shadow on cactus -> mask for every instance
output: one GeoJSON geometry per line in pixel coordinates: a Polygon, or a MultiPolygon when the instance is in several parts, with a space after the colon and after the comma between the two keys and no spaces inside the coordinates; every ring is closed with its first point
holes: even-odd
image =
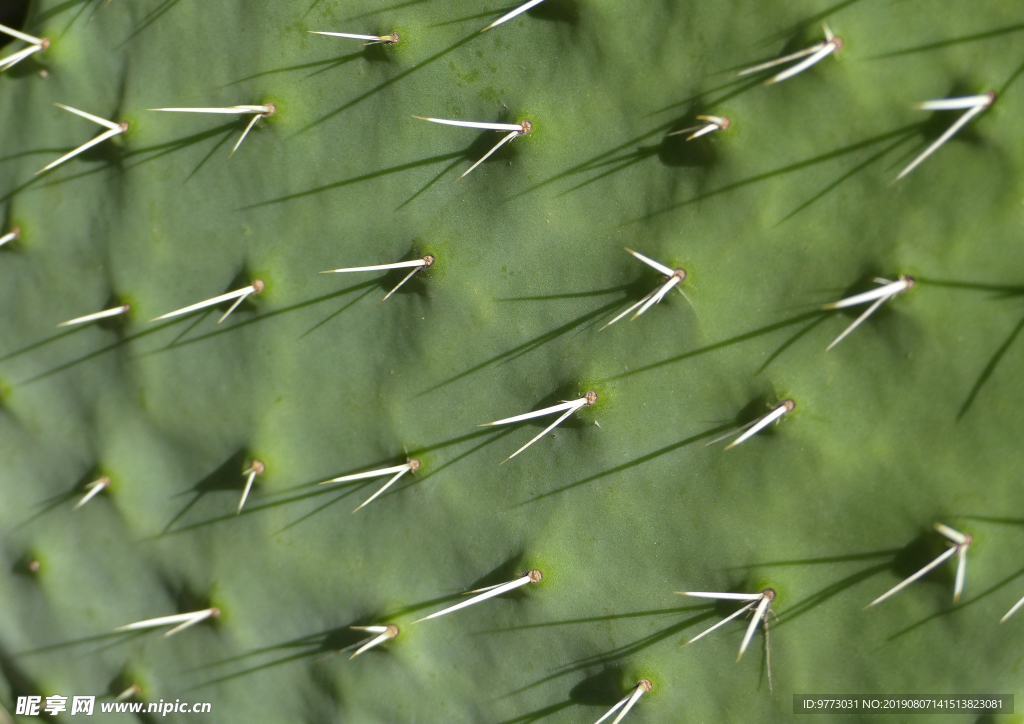
{"type": "Polygon", "coordinates": [[[605,722],[788,720],[794,695],[1019,695],[1019,613],[1001,621],[1024,593],[1019,478],[1021,230],[1022,26],[1003,1],[876,5],[848,0],[624,4],[603,0],[547,0],[480,32],[522,3],[327,2],[32,0],[8,42],[0,55],[25,54],[0,75],[0,245],[2,249],[0,544],[9,575],[0,596],[0,707],[17,712],[18,697],[98,696],[97,705],[206,701],[219,722],[310,721],[592,722],[619,705],[605,722]],[[825,348],[879,299],[822,307],[894,284],[914,276],[837,347],[825,348]],[[972,538],[962,597],[953,602],[962,543],[930,533],[937,520],[972,538]],[[743,594],[740,599],[682,606],[678,591],[743,594]],[[237,111],[229,120],[148,111],[194,107],[237,111]],[[38,170],[107,132],[108,139],[38,177],[38,170]],[[932,571],[864,611],[867,604],[944,555],[932,571]],[[511,124],[453,129],[413,117],[511,124]],[[101,114],[95,126],[54,105],[101,114]],[[627,320],[662,290],[673,297],[627,320]]]}

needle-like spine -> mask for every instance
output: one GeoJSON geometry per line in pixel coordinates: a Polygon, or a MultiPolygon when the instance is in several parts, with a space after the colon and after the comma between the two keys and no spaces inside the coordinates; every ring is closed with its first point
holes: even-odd
{"type": "Polygon", "coordinates": [[[460,180],[466,176],[504,145],[517,137],[530,133],[534,127],[531,121],[525,120],[518,124],[466,121],[418,116],[412,116],[418,119],[440,124],[460,127],[499,131],[504,131],[508,133],[481,158],[459,177],[460,180]]]}
{"type": "Polygon", "coordinates": [[[240,514],[253,485],[255,478],[265,472],[265,466],[260,460],[253,460],[252,465],[241,473],[247,476],[246,481],[242,495],[236,511],[236,515],[240,514]]]}
{"type": "Polygon", "coordinates": [[[650,692],[653,688],[652,684],[648,679],[644,679],[637,682],[632,691],[608,710],[595,724],[601,724],[612,715],[619,712],[611,724],[619,724],[644,693],[650,692]]]}
{"type": "Polygon", "coordinates": [[[880,286],[875,289],[848,297],[829,304],[823,305],[822,309],[828,311],[845,308],[868,302],[874,302],[836,338],[827,346],[826,351],[830,350],[843,340],[880,308],[882,304],[914,286],[916,282],[913,277],[901,274],[896,281],[883,278],[874,279],[880,286]]]}
{"type": "Polygon", "coordinates": [[[866,606],[865,609],[872,607],[892,596],[924,576],[955,555],[959,558],[954,586],[954,604],[958,602],[963,589],[966,570],[966,553],[973,541],[973,537],[938,522],[934,525],[935,530],[954,544],[929,563],[878,597],[866,606]]]}
{"type": "Polygon", "coordinates": [[[685,270],[681,268],[673,269],[639,252],[626,248],[627,252],[639,260],[667,277],[666,281],[639,301],[625,310],[601,327],[599,331],[610,326],[624,317],[635,309],[640,308],[632,317],[631,321],[636,319],[653,306],[658,303],[674,288],[682,288],[678,286],[685,280],[687,275],[685,270]]]}
{"type": "Polygon", "coordinates": [[[486,31],[514,18],[540,4],[544,0],[529,0],[529,1],[518,7],[512,11],[502,16],[481,30],[481,33],[486,31]]]}
{"type": "Polygon", "coordinates": [[[350,628],[354,630],[363,630],[375,635],[355,645],[356,651],[350,656],[350,660],[363,653],[389,640],[396,638],[399,633],[398,627],[394,625],[389,625],[385,626],[351,626],[350,628]]]}
{"type": "Polygon", "coordinates": [[[708,592],[677,592],[678,595],[719,600],[736,601],[746,603],[743,607],[688,641],[686,645],[691,644],[734,619],[753,609],[754,613],[748,626],[740,646],[737,658],[737,662],[741,660],[759,623],[767,617],[771,604],[776,598],[775,589],[767,588],[759,593],[751,594],[708,592]]]}
{"type": "Polygon", "coordinates": [[[19,239],[21,231],[20,227],[13,227],[9,232],[1,236],[0,237],[0,246],[2,246],[19,239]]]}
{"type": "Polygon", "coordinates": [[[744,76],[766,70],[796,60],[801,61],[765,81],[766,85],[778,83],[793,77],[816,64],[830,55],[837,54],[844,44],[842,39],[835,35],[827,23],[823,23],[823,29],[825,36],[825,40],[814,44],[804,49],[745,69],[739,72],[738,76],[744,76]]]}
{"type": "Polygon", "coordinates": [[[79,509],[91,500],[102,491],[110,486],[110,477],[104,476],[86,485],[87,492],[73,508],[75,510],[79,509]]]}
{"type": "Polygon", "coordinates": [[[224,315],[217,321],[218,325],[222,322],[247,298],[251,295],[261,293],[266,285],[262,280],[256,278],[251,285],[180,309],[164,314],[149,321],[158,321],[186,314],[223,303],[232,300],[236,300],[224,315]]]}
{"type": "Polygon", "coordinates": [[[149,619],[132,623],[116,628],[115,632],[122,632],[162,627],[168,625],[179,624],[164,634],[163,639],[210,618],[216,618],[222,613],[218,608],[212,607],[203,610],[149,619]]]}
{"type": "Polygon", "coordinates": [[[118,135],[126,134],[130,125],[126,122],[116,123],[60,103],[55,103],[59,107],[81,117],[94,122],[108,129],[108,130],[49,164],[34,174],[38,175],[51,169],[95,146],[118,135]]]}
{"type": "Polygon", "coordinates": [[[388,481],[371,496],[356,508],[353,513],[364,507],[382,494],[403,476],[407,473],[414,473],[420,469],[421,465],[420,461],[416,459],[409,459],[406,463],[396,466],[359,473],[337,477],[320,483],[320,485],[353,481],[393,475],[388,481]]]}
{"type": "Polygon", "coordinates": [[[312,34],[369,41],[361,45],[379,44],[395,45],[401,40],[401,36],[397,32],[382,36],[372,35],[322,31],[306,31],[312,34]]]}
{"type": "Polygon", "coordinates": [[[699,115],[695,118],[703,123],[671,132],[665,135],[668,137],[685,134],[689,134],[685,140],[690,141],[716,131],[720,131],[728,129],[731,125],[730,119],[724,116],[708,115],[699,115]]]}
{"type": "Polygon", "coordinates": [[[576,400],[566,401],[547,408],[480,425],[480,427],[511,424],[547,415],[563,412],[556,420],[506,459],[503,463],[515,457],[553,429],[573,413],[586,406],[591,406],[597,402],[598,396],[596,392],[592,390],[576,400]]]}
{"type": "Polygon", "coordinates": [[[898,181],[910,173],[948,141],[974,118],[992,106],[996,100],[997,95],[993,90],[985,94],[955,98],[939,99],[922,102],[914,106],[919,110],[928,110],[933,111],[966,109],[965,113],[899,173],[894,181],[898,181]]]}
{"type": "Polygon", "coordinates": [[[539,582],[543,577],[539,570],[532,570],[516,580],[482,589],[479,594],[469,599],[415,621],[414,623],[436,618],[508,592],[528,584],[539,582]]]}
{"type": "Polygon", "coordinates": [[[0,32],[30,44],[21,50],[0,59],[0,72],[7,70],[26,58],[38,52],[46,51],[50,46],[51,42],[49,38],[39,38],[9,27],[4,25],[0,25],[0,32]]]}
{"type": "Polygon", "coordinates": [[[260,105],[241,105],[226,107],[174,107],[150,108],[146,110],[157,112],[172,112],[241,115],[254,114],[241,135],[229,154],[229,159],[235,153],[250,132],[260,119],[273,115],[278,110],[275,103],[267,103],[260,105]]]}
{"type": "Polygon", "coordinates": [[[118,316],[126,315],[130,310],[130,304],[125,304],[113,308],[90,314],[75,318],[61,323],[56,326],[60,327],[71,326],[84,324],[103,319],[118,316]]]}
{"type": "Polygon", "coordinates": [[[341,273],[375,271],[380,271],[404,268],[411,268],[410,272],[392,289],[386,295],[378,304],[378,306],[389,298],[418,272],[422,269],[428,268],[434,264],[436,260],[435,256],[430,253],[419,259],[394,263],[359,267],[341,268],[323,271],[320,273],[341,273]]]}

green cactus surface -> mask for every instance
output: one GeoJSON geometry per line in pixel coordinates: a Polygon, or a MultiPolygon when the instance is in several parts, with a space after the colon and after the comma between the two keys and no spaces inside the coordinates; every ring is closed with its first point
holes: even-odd
{"type": "MultiPolygon", "coordinates": [[[[0,722],[21,696],[96,695],[104,703],[136,684],[135,702],[210,702],[212,714],[167,714],[166,722],[593,723],[644,678],[652,682],[624,722],[791,722],[794,695],[923,696],[1020,695],[1024,615],[999,620],[1024,593],[1020,423],[1024,361],[1024,16],[1006,0],[742,0],[738,2],[551,0],[489,31],[479,30],[516,5],[473,0],[31,0],[22,29],[51,45],[0,75],[0,236],[17,226],[20,237],[0,248],[0,553],[0,722]],[[737,664],[746,618],[681,647],[739,606],[676,595],[680,591],[758,592],[776,590],[768,621],[737,664]],[[896,174],[963,113],[915,111],[917,101],[993,91],[998,100],[905,179],[896,174]],[[945,550],[936,521],[973,536],[963,596],[953,604],[955,559],[872,609],[867,604],[945,550]],[[794,78],[766,87],[771,71],[738,78],[738,70],[821,42],[826,21],[844,47],[794,78]],[[821,307],[903,273],[918,283],[889,301],[833,350],[826,347],[865,307],[823,312],[821,307]],[[602,327],[666,280],[626,252],[627,247],[687,273],[679,289],[637,318],[602,327]],[[505,460],[555,419],[479,427],[591,392],[599,397],[509,461],[505,460]],[[222,614],[167,639],[158,631],[114,633],[123,624],[211,607],[222,614]],[[513,580],[535,569],[544,579],[438,619],[412,623],[463,599],[462,592],[513,580]],[[460,180],[502,133],[430,123],[414,116],[534,125],[460,180]],[[129,128],[47,173],[35,172],[105,130],[57,107],[59,102],[129,128]],[[157,322],[154,317],[252,284],[266,283],[218,325],[227,305],[157,322]],[[736,448],[713,440],[789,399],[796,410],[736,448]],[[275,105],[231,154],[252,116],[161,113],[148,108],[275,105]],[[318,485],[325,480],[407,462],[421,465],[356,513],[387,478],[318,485]],[[378,305],[408,270],[322,275],[323,270],[410,261],[431,254],[437,260],[378,305]],[[367,637],[350,626],[398,625],[399,635],[352,660],[340,650],[367,637]],[[729,127],[691,141],[672,133],[708,114],[728,117],[729,127]],[[401,35],[395,46],[311,34],[308,30],[401,35]],[[58,323],[125,303],[129,313],[78,327],[58,323]],[[235,513],[253,460],[264,464],[239,515],[235,513]],[[78,510],[74,506],[102,475],[111,484],[78,510]]],[[[1021,722],[1018,718],[947,712],[911,717],[919,722],[1021,722]]],[[[836,721],[892,722],[902,718],[860,710],[836,721]]]]}

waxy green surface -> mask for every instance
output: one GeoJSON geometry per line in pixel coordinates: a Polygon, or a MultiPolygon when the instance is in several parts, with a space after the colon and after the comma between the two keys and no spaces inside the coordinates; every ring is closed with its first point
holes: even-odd
{"type": "Polygon", "coordinates": [[[23,238],[0,256],[0,456],[0,546],[10,574],[0,581],[0,702],[25,694],[101,694],[138,681],[147,700],[211,701],[215,721],[593,722],[642,677],[654,683],[626,721],[789,721],[793,694],[1020,695],[1022,617],[997,621],[1024,592],[1019,504],[1024,165],[1024,27],[1018,7],[997,0],[936,6],[922,1],[663,3],[555,0],[481,35],[506,6],[422,0],[381,9],[364,2],[35,1],[26,30],[53,38],[50,50],[0,77],[0,220],[23,238]],[[768,689],[761,634],[738,665],[739,621],[680,651],[680,645],[733,610],[673,595],[677,590],[756,590],[777,589],[770,639],[774,693],[768,689]],[[954,608],[950,566],[867,612],[862,607],[942,550],[928,531],[937,519],[973,535],[964,599],[954,608]],[[996,105],[903,182],[891,180],[956,115],[914,112],[914,101],[992,89],[1001,93],[996,105]],[[826,355],[824,348],[860,311],[817,316],[817,306],[863,288],[870,276],[905,273],[920,281],[826,355]],[[774,88],[735,79],[734,70],[819,41],[823,19],[846,41],[841,54],[774,88]],[[510,462],[499,464],[547,423],[486,430],[477,425],[578,396],[592,388],[601,399],[510,462]],[[660,282],[622,247],[688,270],[684,287],[636,321],[597,329],[660,282]],[[223,616],[172,638],[109,636],[116,625],[216,604],[223,616]],[[130,133],[38,178],[33,173],[100,130],[52,105],[59,102],[131,125],[130,133]],[[147,319],[248,284],[259,277],[267,288],[217,327],[215,313],[155,324],[147,319]],[[327,478],[401,463],[410,455],[424,466],[357,514],[350,512],[379,486],[316,487],[327,478]],[[533,567],[545,578],[516,594],[410,627],[467,589],[511,579],[533,567]],[[466,179],[454,180],[501,136],[425,123],[412,115],[535,124],[466,179]],[[705,442],[789,396],[798,406],[779,426],[728,452],[705,442]],[[146,108],[268,103],[278,106],[228,158],[247,118],[147,112],[146,108]],[[320,270],[400,261],[432,253],[438,262],[376,308],[400,275],[319,275],[320,270]],[[356,640],[345,627],[387,621],[402,628],[398,639],[352,661],[328,653],[356,640]],[[60,333],[57,323],[113,305],[131,303],[128,322],[60,333]],[[696,113],[726,114],[732,127],[690,144],[664,133],[690,124],[696,113]],[[393,49],[307,34],[308,30],[402,34],[393,49]],[[251,459],[267,464],[241,516],[233,515],[251,459]],[[86,482],[109,474],[112,489],[72,513],[86,482]]]}

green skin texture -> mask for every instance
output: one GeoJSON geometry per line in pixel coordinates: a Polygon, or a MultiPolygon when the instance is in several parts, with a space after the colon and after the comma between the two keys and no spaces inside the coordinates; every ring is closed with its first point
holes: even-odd
{"type": "MultiPolygon", "coordinates": [[[[507,6],[461,0],[408,3],[387,11],[357,0],[36,1],[25,29],[53,38],[50,50],[0,77],[0,224],[23,227],[22,240],[0,255],[0,387],[0,546],[10,574],[0,578],[0,703],[24,694],[105,694],[137,681],[146,700],[211,701],[216,722],[593,722],[642,677],[654,682],[626,722],[790,721],[793,693],[889,695],[1021,694],[1023,616],[997,621],[1024,592],[1019,496],[1022,234],[1024,90],[1019,7],[997,0],[967,3],[782,1],[633,3],[579,0],[575,22],[528,14],[479,35],[507,6]],[[928,140],[913,101],[999,89],[998,103],[901,183],[891,180],[928,140]],[[776,588],[770,643],[774,693],[767,687],[762,633],[735,663],[745,623],[737,620],[682,651],[680,645],[736,608],[676,597],[676,590],[752,591],[776,588]],[[827,355],[823,349],[854,316],[810,314],[875,274],[921,279],[827,355]],[[928,532],[937,519],[973,535],[964,598],[952,606],[952,563],[872,610],[861,608],[943,549],[928,532]],[[733,70],[820,41],[822,18],[846,41],[842,54],[777,87],[735,83],[733,70]],[[580,395],[594,388],[601,400],[503,466],[499,464],[542,427],[482,430],[475,426],[580,395]],[[597,329],[659,282],[622,248],[627,246],[687,270],[686,300],[675,292],[640,319],[597,329]],[[456,183],[499,134],[432,125],[411,116],[534,122],[534,131],[456,183]],[[710,432],[790,396],[797,411],[739,448],[703,447],[710,432]],[[242,286],[259,276],[267,289],[217,327],[215,314],[149,324],[152,317],[242,286]],[[34,172],[101,129],[54,107],[56,101],[132,125],[129,134],[36,179],[34,172]],[[330,477],[403,462],[407,451],[424,465],[368,507],[350,513],[384,481],[345,488],[314,485],[330,477]],[[173,637],[109,635],[118,625],[214,604],[224,615],[173,637]],[[509,580],[536,567],[544,581],[447,617],[411,625],[471,587],[509,580]],[[247,119],[147,112],[148,107],[272,103],[279,109],[227,157],[247,119]],[[319,270],[397,261],[431,252],[438,262],[377,308],[396,274],[318,275],[319,270]],[[658,157],[663,134],[703,111],[731,117],[732,128],[658,157]],[[352,661],[327,653],[351,641],[345,626],[391,622],[400,637],[352,661]],[[57,338],[56,323],[106,307],[114,295],[133,304],[124,326],[94,325],[57,338]],[[363,52],[355,41],[306,35],[307,30],[402,33],[401,45],[363,52]],[[233,516],[249,460],[267,464],[241,516],[233,516]],[[85,482],[109,474],[111,489],[73,513],[85,482]]],[[[845,721],[893,721],[863,713],[845,721]]]]}

